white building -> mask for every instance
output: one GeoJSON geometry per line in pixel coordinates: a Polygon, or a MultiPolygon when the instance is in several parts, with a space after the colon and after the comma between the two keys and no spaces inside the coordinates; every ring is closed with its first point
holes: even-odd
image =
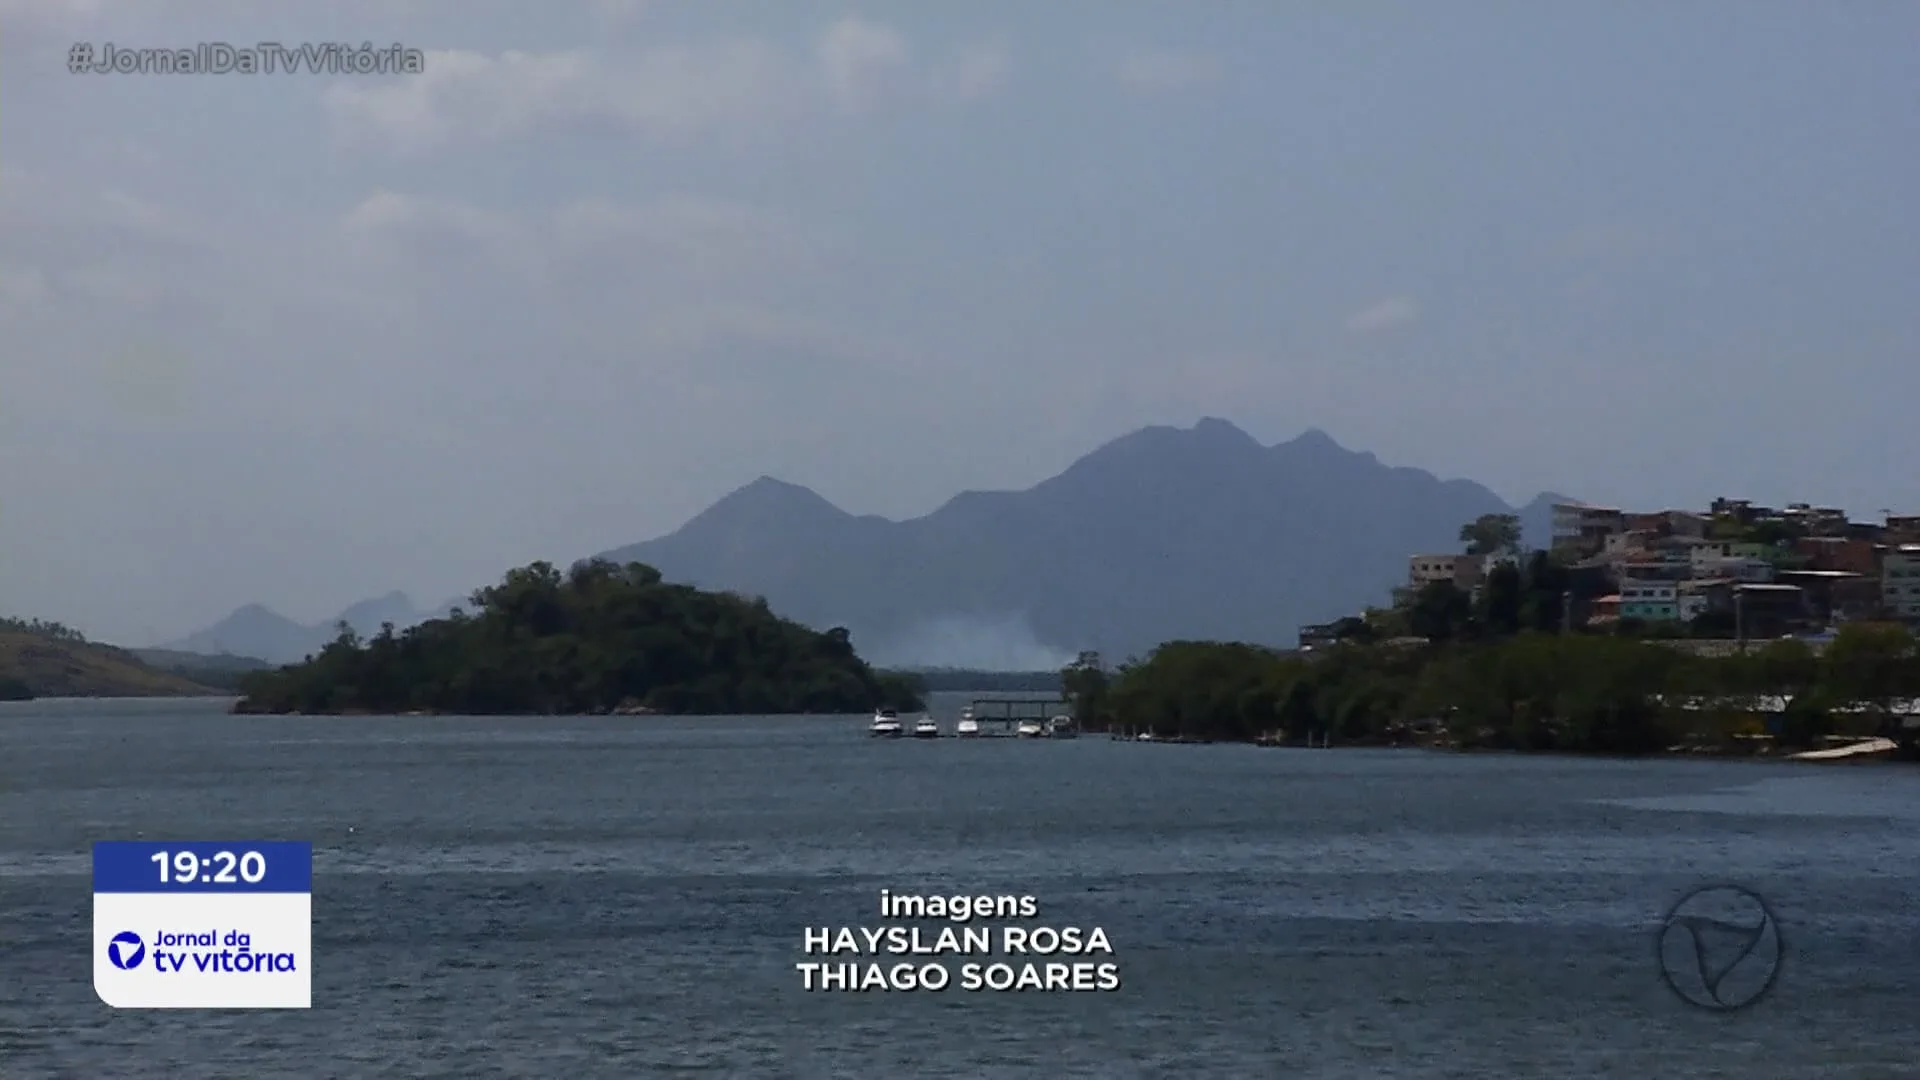
{"type": "Polygon", "coordinates": [[[1920,619],[1920,544],[1906,544],[1886,552],[1882,564],[1882,602],[1891,613],[1902,619],[1920,619]]]}
{"type": "Polygon", "coordinates": [[[1625,619],[1639,619],[1647,621],[1673,621],[1682,618],[1679,601],[1678,590],[1676,582],[1623,579],[1620,584],[1620,618],[1625,619]]]}
{"type": "Polygon", "coordinates": [[[1776,571],[1773,564],[1764,559],[1734,556],[1730,557],[1710,556],[1705,558],[1697,557],[1692,559],[1693,576],[1704,578],[1726,578],[1742,584],[1765,584],[1774,581],[1776,571]]]}

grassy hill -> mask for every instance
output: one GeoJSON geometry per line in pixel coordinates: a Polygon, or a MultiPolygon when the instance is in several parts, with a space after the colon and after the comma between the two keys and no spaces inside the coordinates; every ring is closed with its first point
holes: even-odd
{"type": "Polygon", "coordinates": [[[0,621],[0,699],[31,697],[178,697],[208,695],[219,691],[174,673],[153,668],[126,651],[110,646],[86,641],[77,635],[49,633],[12,620],[0,621]]]}

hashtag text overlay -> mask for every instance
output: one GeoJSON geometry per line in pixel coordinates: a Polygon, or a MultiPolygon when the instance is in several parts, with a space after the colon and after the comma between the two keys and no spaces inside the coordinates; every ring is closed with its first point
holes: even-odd
{"type": "Polygon", "coordinates": [[[310,42],[291,46],[269,41],[243,47],[225,42],[203,42],[179,48],[127,47],[110,42],[99,44],[76,42],[69,49],[68,71],[74,74],[152,75],[161,74],[240,74],[381,75],[422,74],[425,66],[424,50],[396,44],[379,48],[370,42],[359,45],[310,42]]]}

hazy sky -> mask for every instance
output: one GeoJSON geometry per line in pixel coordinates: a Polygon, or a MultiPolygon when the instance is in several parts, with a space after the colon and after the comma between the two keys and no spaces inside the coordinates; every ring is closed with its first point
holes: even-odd
{"type": "Polygon", "coordinates": [[[1348,445],[1526,498],[1543,488],[1628,504],[1700,503],[1718,493],[1920,511],[1920,5],[1907,2],[1283,3],[1278,0],[866,4],[650,2],[0,0],[0,610],[60,619],[129,644],[179,635],[256,599],[304,621],[396,587],[433,603],[541,556],[561,562],[666,531],[762,472],[809,485],[848,510],[911,517],[966,488],[1026,487],[1130,428],[1221,415],[1271,443],[1317,425],[1348,445]],[[73,41],[130,48],[264,40],[397,43],[429,50],[423,76],[71,75],[73,41]]]}

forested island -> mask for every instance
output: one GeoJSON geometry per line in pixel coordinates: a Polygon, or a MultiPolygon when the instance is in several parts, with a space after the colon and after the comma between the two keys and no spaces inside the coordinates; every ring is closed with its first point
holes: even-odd
{"type": "Polygon", "coordinates": [[[1916,731],[1904,723],[1920,690],[1920,650],[1911,631],[1892,623],[1849,623],[1820,650],[1794,638],[1704,650],[1696,643],[1560,629],[1559,592],[1530,568],[1509,572],[1474,604],[1438,588],[1415,600],[1412,611],[1343,620],[1331,647],[1290,653],[1244,644],[1187,641],[1165,644],[1143,659],[1110,668],[1090,652],[1061,674],[1083,729],[1146,733],[1162,738],[1290,744],[1431,745],[1461,748],[1633,754],[1681,752],[1757,753],[1820,748],[1830,736],[1883,737],[1899,743],[1903,756],[1914,756],[1916,731]]]}
{"type": "Polygon", "coordinates": [[[884,707],[908,711],[924,708],[921,685],[911,676],[876,672],[858,657],[844,628],[816,631],[771,613],[764,600],[663,582],[658,570],[643,564],[588,560],[563,573],[544,561],[508,572],[500,583],[472,595],[473,608],[396,632],[390,624],[364,642],[344,624],[337,639],[303,663],[241,676],[235,712],[280,714],[425,713],[476,715],[538,715],[626,713],[711,714],[854,713],[884,707]]]}

